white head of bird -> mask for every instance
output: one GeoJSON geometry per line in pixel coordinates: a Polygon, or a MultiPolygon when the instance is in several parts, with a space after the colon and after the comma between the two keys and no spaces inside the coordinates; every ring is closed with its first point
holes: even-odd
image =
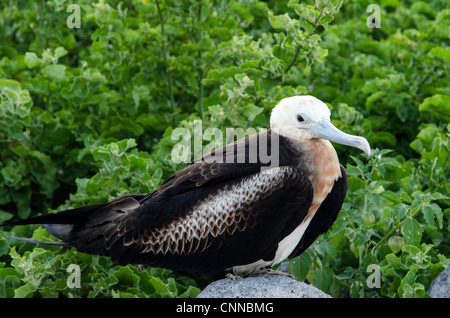
{"type": "Polygon", "coordinates": [[[304,143],[317,138],[325,139],[340,144],[355,147],[360,149],[370,156],[370,146],[368,142],[365,138],[344,133],[335,127],[330,120],[330,111],[325,103],[314,97],[306,95],[307,96],[295,96],[282,99],[274,108],[271,115],[270,122],[271,129],[275,130],[281,135],[292,139],[300,143],[304,143]]]}

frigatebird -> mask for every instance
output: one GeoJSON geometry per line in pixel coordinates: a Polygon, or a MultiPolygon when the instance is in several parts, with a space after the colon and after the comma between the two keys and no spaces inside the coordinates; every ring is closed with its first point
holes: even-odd
{"type": "MultiPolygon", "coordinates": [[[[270,129],[251,135],[204,155],[172,176],[155,191],[149,194],[133,194],[121,196],[106,203],[91,205],[39,216],[26,220],[8,223],[1,226],[36,224],[44,226],[52,235],[64,242],[54,244],[73,247],[82,252],[99,255],[105,255],[122,265],[131,264],[141,264],[191,272],[214,277],[227,274],[239,274],[248,275],[299,255],[311,245],[319,235],[328,231],[341,209],[347,190],[347,176],[345,168],[340,164],[335,150],[329,141],[358,148],[370,156],[370,146],[365,138],[347,134],[337,129],[330,121],[330,112],[326,104],[312,96],[295,96],[283,99],[273,108],[270,119],[270,129]],[[262,148],[270,149],[272,158],[276,154],[276,166],[255,156],[262,148]]],[[[27,239],[22,239],[36,243],[46,243],[27,239]]]]}

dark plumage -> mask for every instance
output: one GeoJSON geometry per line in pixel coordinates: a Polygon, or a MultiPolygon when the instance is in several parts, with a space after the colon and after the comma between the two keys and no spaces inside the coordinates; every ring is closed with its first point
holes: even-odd
{"type": "MultiPolygon", "coordinates": [[[[105,255],[122,264],[144,264],[176,270],[190,271],[209,276],[221,275],[227,272],[241,273],[251,273],[260,268],[280,262],[288,256],[295,257],[311,245],[318,236],[328,230],[336,218],[344,200],[347,188],[347,176],[344,168],[337,161],[323,164],[338,165],[328,170],[318,169],[317,162],[319,155],[315,155],[316,165],[308,162],[314,153],[331,145],[308,141],[303,144],[290,137],[279,134],[271,129],[234,142],[234,146],[217,149],[178,172],[151,194],[138,194],[122,196],[107,203],[92,205],[41,216],[26,220],[2,225],[41,224],[53,235],[63,240],[63,245],[76,247],[80,251],[92,254],[105,255]],[[278,141],[278,166],[263,170],[271,164],[260,160],[253,161],[251,145],[261,145],[261,141],[267,142],[270,150],[272,137],[278,141]],[[245,153],[245,162],[236,162],[236,153],[245,153]],[[222,156],[222,163],[210,159],[222,156]]],[[[308,117],[303,114],[301,124],[308,121],[308,117]]],[[[298,121],[295,113],[293,120],[298,121]]]]}

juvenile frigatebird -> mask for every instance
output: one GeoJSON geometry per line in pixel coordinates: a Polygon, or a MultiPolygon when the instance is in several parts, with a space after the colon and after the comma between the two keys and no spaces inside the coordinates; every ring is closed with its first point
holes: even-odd
{"type": "Polygon", "coordinates": [[[294,96],[280,101],[272,110],[269,130],[254,134],[205,155],[174,175],[152,193],[124,195],[106,203],[86,206],[5,224],[3,226],[39,224],[45,227],[51,234],[65,242],[56,244],[75,247],[79,251],[92,254],[105,255],[122,265],[129,264],[144,264],[176,270],[190,271],[209,276],[241,273],[245,275],[299,255],[312,244],[319,235],[326,232],[335,220],[342,206],[347,190],[347,175],[330,141],[358,148],[370,156],[370,146],[366,139],[344,133],[330,123],[330,112],[326,104],[311,96],[294,96]],[[254,157],[262,148],[270,150],[277,158],[275,166],[254,157]]]}

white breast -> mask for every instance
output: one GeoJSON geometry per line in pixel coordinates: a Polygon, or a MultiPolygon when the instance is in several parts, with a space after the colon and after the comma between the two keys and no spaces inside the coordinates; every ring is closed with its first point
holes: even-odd
{"type": "Polygon", "coordinates": [[[313,217],[305,219],[291,234],[290,234],[281,241],[279,242],[277,251],[273,260],[271,261],[266,261],[262,260],[262,259],[250,264],[238,266],[233,267],[233,273],[237,274],[241,273],[245,275],[249,275],[258,269],[268,266],[272,266],[279,263],[288,257],[299,243],[312,218],[313,217]]]}

